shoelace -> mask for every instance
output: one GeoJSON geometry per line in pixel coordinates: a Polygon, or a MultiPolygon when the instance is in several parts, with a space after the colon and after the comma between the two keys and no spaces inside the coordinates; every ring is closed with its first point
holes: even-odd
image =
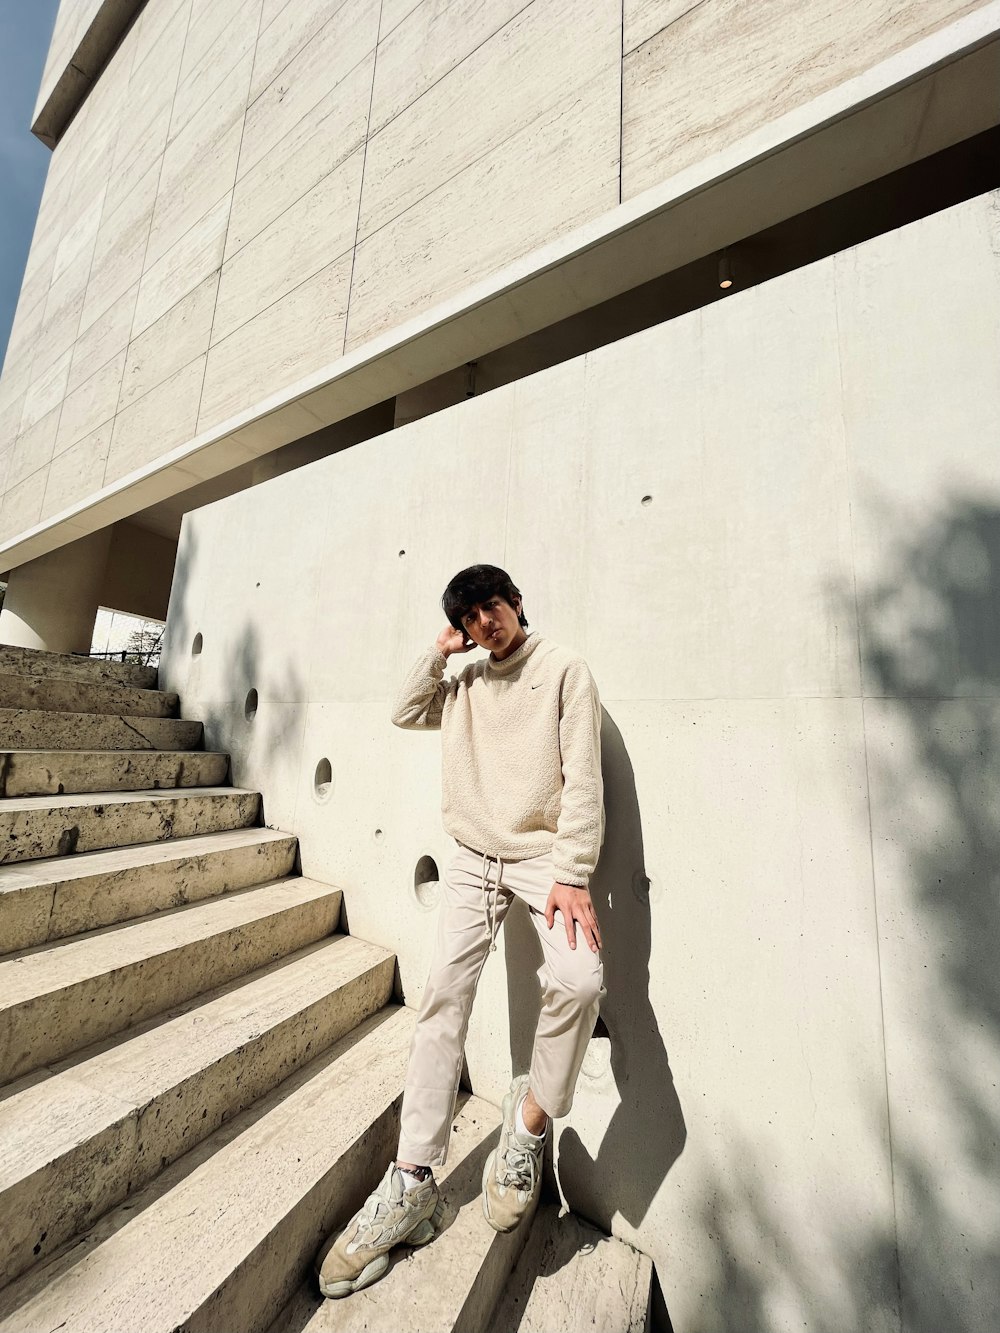
{"type": "Polygon", "coordinates": [[[508,1187],[512,1185],[524,1190],[530,1195],[534,1190],[537,1178],[538,1162],[536,1154],[528,1148],[520,1148],[511,1146],[505,1151],[503,1159],[504,1169],[500,1183],[508,1187]]]}

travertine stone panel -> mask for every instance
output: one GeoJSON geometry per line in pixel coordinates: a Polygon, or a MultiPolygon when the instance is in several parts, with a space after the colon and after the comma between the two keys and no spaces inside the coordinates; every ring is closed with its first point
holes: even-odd
{"type": "Polygon", "coordinates": [[[127,346],[139,289],[137,282],[81,332],[75,343],[66,389],[67,395],[71,394],[127,346]]]}
{"type": "Polygon", "coordinates": [[[422,0],[382,0],[381,7],[381,17],[379,33],[379,40],[385,40],[394,30],[422,0]]]}
{"type": "Polygon", "coordinates": [[[189,1149],[316,1054],[375,1013],[391,997],[392,957],[362,941],[340,936],[281,967],[172,1015],[164,1022],[16,1096],[4,1109],[5,1140],[10,1146],[8,1180],[2,1194],[8,1249],[4,1268],[8,1273],[31,1264],[38,1235],[46,1232],[45,1254],[155,1175],[163,1165],[189,1149]],[[36,1129],[41,1116],[51,1128],[41,1142],[36,1129]]]}
{"type": "Polygon", "coordinates": [[[131,335],[135,338],[221,266],[232,195],[226,195],[182,236],[180,240],[155,263],[147,267],[140,284],[131,335]]]}
{"type": "Polygon", "coordinates": [[[6,480],[6,488],[12,487],[49,463],[54,451],[61,407],[57,406],[17,437],[12,453],[6,480]]]}
{"type": "Polygon", "coordinates": [[[47,295],[41,328],[35,339],[32,366],[32,377],[36,378],[43,373],[66,352],[70,351],[79,331],[91,261],[89,255],[82,255],[52,284],[47,295]]]}
{"type": "Polygon", "coordinates": [[[531,148],[521,146],[525,155],[545,155],[544,138],[553,132],[545,113],[577,101],[579,90],[587,84],[593,104],[578,103],[574,109],[579,134],[593,137],[597,118],[609,122],[600,127],[609,138],[618,136],[612,106],[601,98],[605,85],[619,95],[620,15],[607,5],[581,8],[570,0],[551,0],[545,5],[530,5],[370,139],[368,146],[359,230],[362,239],[487,154],[500,159],[513,148],[513,138],[524,126],[535,123],[531,148]]]}
{"type": "Polygon", "coordinates": [[[147,5],[126,43],[134,47],[134,60],[123,110],[107,198],[108,210],[117,209],[153,166],[159,168],[166,141],[187,28],[189,0],[179,4],[164,0],[161,4],[147,5]],[[155,55],[149,59],[141,49],[143,32],[160,21],[163,25],[157,34],[155,55]]]}
{"type": "Polygon", "coordinates": [[[155,752],[86,750],[48,750],[43,749],[0,752],[0,762],[6,775],[4,783],[5,793],[8,797],[53,794],[71,794],[221,786],[228,780],[229,759],[225,754],[196,752],[155,752]]]}
{"type": "Polygon", "coordinates": [[[443,0],[420,0],[389,32],[383,5],[383,27],[372,94],[371,134],[380,129],[475,51],[528,5],[528,0],[458,0],[457,4],[443,0]]]}
{"type": "Polygon", "coordinates": [[[617,71],[611,68],[597,78],[360,243],[356,251],[347,346],[349,350],[420,311],[425,310],[544,242],[555,231],[566,231],[617,203],[619,142],[614,112],[619,96],[617,71]]]}
{"type": "Polygon", "coordinates": [[[49,467],[39,519],[44,519],[60,512],[100,487],[103,481],[114,423],[110,420],[93,433],[54,457],[49,467]]]}
{"type": "Polygon", "coordinates": [[[352,248],[355,237],[365,149],[360,148],[237,253],[222,270],[212,335],[214,345],[352,248]]]}
{"type": "Polygon", "coordinates": [[[337,10],[343,6],[343,0],[322,3],[317,0],[301,0],[297,3],[276,3],[272,0],[266,0],[261,13],[260,31],[257,38],[254,65],[249,100],[254,101],[267,87],[335,16],[337,10]]]}
{"type": "Polygon", "coordinates": [[[310,41],[251,103],[247,111],[242,147],[239,156],[239,177],[243,176],[299,122],[376,45],[378,10],[369,0],[345,0],[310,41]]]}
{"type": "Polygon", "coordinates": [[[206,356],[201,356],[116,415],[104,481],[106,485],[158,457],[175,445],[194,435],[205,368],[206,356]]]}
{"type": "Polygon", "coordinates": [[[226,196],[233,189],[239,153],[252,57],[246,55],[229,73],[210,96],[201,110],[172,141],[164,153],[146,260],[147,267],[156,262],[205,214],[207,208],[226,196]]]}
{"type": "Polygon", "coordinates": [[[250,169],[240,176],[234,191],[231,216],[225,242],[227,259],[334,170],[365,141],[374,57],[373,51],[344,76],[291,130],[250,169]]]}
{"type": "Polygon", "coordinates": [[[117,923],[289,875],[295,865],[296,839],[268,829],[242,829],[161,843],[86,853],[6,867],[1,883],[0,905],[5,935],[12,949],[21,949],[117,923]]]}
{"type": "Polygon", "coordinates": [[[72,348],[50,365],[49,369],[33,379],[24,399],[21,421],[21,433],[27,430],[61,404],[64,395],[72,356],[72,348]]]}
{"type": "Polygon", "coordinates": [[[627,55],[692,9],[703,0],[623,0],[623,54],[627,55]]]}
{"type": "Polygon", "coordinates": [[[58,7],[55,17],[55,23],[42,77],[35,113],[49,98],[78,45],[100,8],[104,0],[67,0],[58,7]]]}
{"type": "Polygon", "coordinates": [[[80,328],[83,333],[134,286],[142,276],[144,259],[158,180],[159,166],[157,162],[150,166],[134,188],[102,222],[90,272],[80,328]]]}
{"type": "Polygon", "coordinates": [[[0,389],[6,395],[13,380],[27,377],[34,350],[34,341],[42,322],[48,290],[48,282],[44,275],[39,275],[44,279],[35,285],[35,279],[28,279],[27,283],[33,287],[30,293],[23,287],[14,318],[3,364],[3,378],[0,382],[0,389]]]}
{"type": "Polygon", "coordinates": [[[288,385],[322,363],[334,360],[342,353],[351,269],[352,253],[348,253],[289,293],[224,340],[214,345],[209,354],[198,427],[200,431],[229,417],[246,405],[255,389],[264,379],[272,392],[288,385]]]}
{"type": "Polygon", "coordinates": [[[168,137],[171,141],[195,115],[202,115],[206,101],[228,73],[247,55],[252,55],[256,39],[261,0],[194,0],[181,64],[180,77],[174,100],[168,137]]]}
{"type": "Polygon", "coordinates": [[[120,411],[128,407],[178,371],[187,366],[208,348],[220,273],[216,271],[151,325],[130,343],[121,388],[120,411]]]}
{"type": "Polygon", "coordinates": [[[126,354],[124,348],[78,388],[68,395],[63,403],[55,452],[60,453],[77,443],[114,417],[122,384],[122,377],[126,354]]]}
{"type": "Polygon", "coordinates": [[[43,467],[16,485],[7,489],[0,503],[0,539],[5,540],[17,532],[29,528],[38,522],[47,478],[47,469],[43,467]]]}
{"type": "MultiPolygon", "coordinates": [[[[623,61],[622,198],[629,199],[692,163],[861,72],[941,26],[981,6],[986,0],[828,0],[803,6],[790,0],[761,0],[749,7],[738,0],[710,0],[689,6],[623,61]]],[[[636,35],[646,30],[649,16],[637,15],[636,35]]],[[[668,14],[681,6],[667,5],[668,14]]]]}
{"type": "Polygon", "coordinates": [[[105,189],[103,186],[90,203],[65,234],[57,249],[51,274],[53,284],[77,260],[85,255],[92,256],[103,207],[105,189]]]}
{"type": "Polygon", "coordinates": [[[109,799],[99,796],[74,796],[27,798],[12,798],[0,804],[0,832],[3,838],[2,864],[27,861],[132,844],[157,842],[173,838],[253,826],[259,821],[260,794],[228,788],[189,793],[117,794],[109,799]]]}

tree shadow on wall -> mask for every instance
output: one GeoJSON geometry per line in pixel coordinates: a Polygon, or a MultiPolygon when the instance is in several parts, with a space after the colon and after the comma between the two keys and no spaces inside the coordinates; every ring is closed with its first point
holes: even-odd
{"type": "MultiPolygon", "coordinates": [[[[161,663],[161,687],[180,690],[181,716],[204,722],[204,749],[229,753],[232,785],[261,791],[267,822],[269,789],[275,783],[285,788],[296,780],[295,765],[299,761],[307,700],[307,685],[297,660],[288,656],[279,667],[267,668],[263,637],[249,611],[241,626],[218,634],[216,625],[203,623],[199,608],[192,606],[193,591],[204,572],[199,566],[200,542],[196,528],[185,527],[178,548],[161,663]]],[[[259,585],[249,564],[243,572],[247,585],[242,591],[248,606],[259,585]]]]}
{"type": "Polygon", "coordinates": [[[874,1186],[860,1164],[817,1181],[799,1216],[811,1219],[801,1232],[776,1202],[774,1183],[754,1166],[756,1144],[735,1142],[704,1184],[700,1226],[713,1251],[712,1291],[684,1333],[763,1333],[795,1327],[814,1333],[994,1333],[1000,1313],[1000,968],[997,957],[1000,934],[1000,509],[959,496],[942,502],[937,517],[915,532],[886,504],[872,528],[882,534],[877,573],[854,588],[831,589],[842,615],[858,614],[888,1095],[873,1089],[865,1111],[870,1142],[882,1145],[891,1137],[891,1161],[880,1161],[874,1186]],[[885,533],[906,532],[893,545],[885,533]]]}
{"type": "MultiPolygon", "coordinates": [[[[591,889],[602,932],[605,989],[607,993],[578,1089],[585,1083],[599,1095],[618,1098],[594,1158],[571,1125],[558,1139],[557,1168],[564,1197],[573,1210],[609,1232],[616,1214],[636,1228],[642,1224],[653,1198],[684,1147],[686,1130],[666,1051],[649,998],[650,905],[640,813],[632,765],[618,726],[604,709],[602,721],[602,766],[605,790],[606,837],[591,889]]],[[[526,913],[512,909],[505,924],[512,1065],[515,1070],[528,1069],[538,1007],[533,972],[541,963],[541,952],[526,913]]]]}

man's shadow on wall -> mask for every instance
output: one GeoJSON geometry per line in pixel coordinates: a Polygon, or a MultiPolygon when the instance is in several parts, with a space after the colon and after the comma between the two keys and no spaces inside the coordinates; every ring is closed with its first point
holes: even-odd
{"type": "MultiPolygon", "coordinates": [[[[651,931],[649,895],[640,813],[631,761],[617,725],[604,709],[602,723],[602,766],[605,790],[606,834],[598,868],[590,887],[602,934],[606,995],[595,1035],[610,1042],[610,1071],[619,1099],[595,1156],[591,1156],[574,1127],[565,1128],[559,1139],[556,1165],[565,1198],[574,1211],[609,1232],[616,1213],[636,1228],[642,1224],[653,1198],[684,1147],[686,1130],[666,1051],[649,998],[651,931]]],[[[521,1072],[529,1067],[532,1041],[539,1010],[538,986],[534,973],[541,964],[541,950],[526,911],[515,901],[504,928],[512,1069],[521,1072]]],[[[578,1082],[578,1097],[587,1074],[578,1082]]],[[[594,1047],[599,1063],[601,1046],[594,1047]]],[[[602,1091],[609,1080],[599,1080],[602,1091]]]]}

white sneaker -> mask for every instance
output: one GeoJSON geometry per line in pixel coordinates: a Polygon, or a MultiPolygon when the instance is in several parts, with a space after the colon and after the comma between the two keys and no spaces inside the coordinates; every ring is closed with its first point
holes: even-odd
{"type": "Polygon", "coordinates": [[[488,1157],[484,1171],[482,1205],[485,1218],[495,1230],[503,1232],[514,1230],[531,1209],[538,1195],[545,1136],[527,1136],[516,1133],[516,1111],[528,1088],[528,1074],[514,1080],[503,1102],[504,1115],[498,1146],[488,1157]]]}
{"type": "Polygon", "coordinates": [[[438,1189],[432,1175],[426,1182],[405,1190],[402,1174],[392,1163],[381,1182],[362,1207],[339,1233],[334,1233],[321,1250],[316,1262],[320,1290],[324,1296],[332,1298],[342,1297],[371,1285],[384,1274],[389,1264],[389,1251],[398,1244],[424,1245],[436,1235],[435,1216],[440,1202],[438,1189]]]}

